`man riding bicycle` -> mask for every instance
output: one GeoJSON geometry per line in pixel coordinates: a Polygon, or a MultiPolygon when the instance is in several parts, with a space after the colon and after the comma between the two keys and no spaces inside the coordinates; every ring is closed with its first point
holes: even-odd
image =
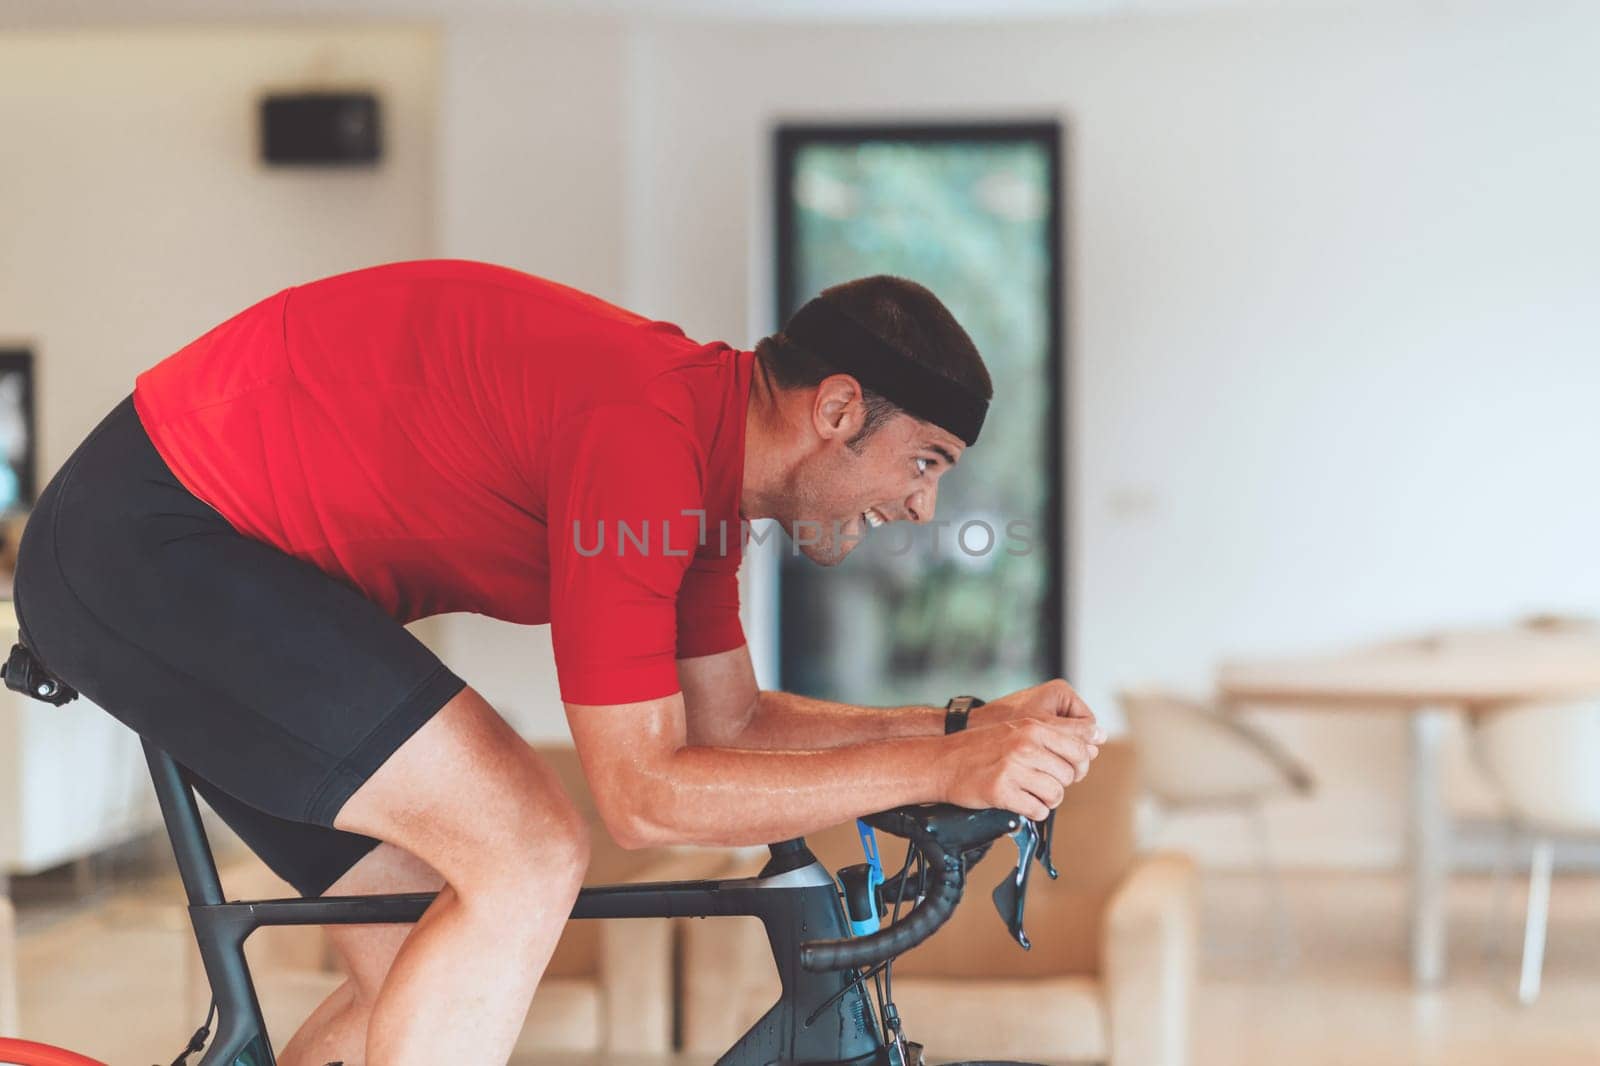
{"type": "Polygon", "coordinates": [[[752,352],[707,343],[551,282],[488,264],[435,260],[368,269],[285,290],[225,322],[150,370],[73,454],[39,499],[21,545],[15,588],[23,639],[49,670],[176,758],[214,809],[265,862],[305,896],[440,891],[416,926],[338,926],[328,931],[351,976],[305,1023],[278,1059],[287,1066],[504,1063],[581,885],[589,851],[583,822],[551,772],[478,694],[402,627],[411,620],[456,610],[551,627],[560,688],[573,738],[607,828],[623,846],[760,844],[800,835],[870,811],[935,800],[1043,818],[1087,771],[1104,736],[1068,685],[1058,680],[977,706],[964,732],[939,708],[868,709],[758,689],[738,618],[737,576],[744,522],[776,518],[808,557],[826,566],[842,561],[869,526],[933,519],[939,480],[977,438],[993,388],[968,335],[930,292],[901,278],[871,277],[828,289],[752,352]]]}

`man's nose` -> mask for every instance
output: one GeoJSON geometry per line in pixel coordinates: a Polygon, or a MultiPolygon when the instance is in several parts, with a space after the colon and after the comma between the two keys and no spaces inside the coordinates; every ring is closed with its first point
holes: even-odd
{"type": "Polygon", "coordinates": [[[906,504],[907,511],[911,521],[920,524],[924,524],[932,520],[936,509],[937,493],[937,485],[920,488],[907,499],[906,504]]]}

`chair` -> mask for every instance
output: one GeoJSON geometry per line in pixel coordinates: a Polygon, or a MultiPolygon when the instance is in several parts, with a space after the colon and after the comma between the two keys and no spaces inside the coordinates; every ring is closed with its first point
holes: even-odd
{"type": "Polygon", "coordinates": [[[1546,940],[1555,843],[1562,838],[1600,836],[1600,758],[1600,702],[1530,705],[1486,713],[1475,719],[1472,733],[1476,755],[1509,809],[1520,831],[1532,837],[1534,841],[1518,996],[1522,1003],[1531,1004],[1539,995],[1546,940]]]}
{"type": "Polygon", "coordinates": [[[1309,794],[1315,785],[1309,771],[1268,735],[1217,706],[1160,688],[1126,690],[1120,697],[1120,705],[1139,748],[1142,785],[1165,815],[1204,809],[1233,809],[1250,821],[1257,843],[1260,870],[1270,887],[1280,965],[1296,953],[1282,879],[1273,860],[1265,804],[1274,797],[1309,794]]]}
{"type": "MultiPolygon", "coordinates": [[[[516,1049],[518,1055],[548,1051],[612,1054],[659,1054],[672,1050],[675,985],[673,974],[675,922],[620,919],[569,922],[542,980],[516,1049]]],[[[315,1007],[345,979],[323,930],[313,927],[267,927],[259,930],[247,940],[247,954],[269,1032],[280,1045],[315,1007]]],[[[591,861],[586,884],[689,879],[717,876],[728,864],[727,852],[695,849],[626,850],[615,844],[602,825],[573,748],[541,745],[538,753],[554,768],[591,829],[591,861]]],[[[220,870],[228,898],[283,898],[295,894],[251,855],[220,870]]],[[[210,996],[197,952],[190,942],[186,1025],[194,1026],[205,1011],[210,996]]]]}
{"type": "MultiPolygon", "coordinates": [[[[1057,817],[1055,857],[1062,879],[1053,883],[1037,868],[1030,883],[1026,927],[1034,947],[1026,953],[1010,940],[987,895],[1016,864],[1016,849],[1002,839],[969,875],[968,895],[948,925],[894,965],[892,990],[910,1037],[926,1045],[931,1062],[977,1055],[1133,1066],[1181,1066],[1188,1061],[1195,964],[1195,883],[1192,863],[1180,855],[1135,856],[1132,809],[1137,786],[1133,746],[1113,740],[1104,746],[1088,778],[1070,788],[1057,817]]],[[[712,1056],[738,1037],[778,995],[778,980],[765,935],[754,919],[688,923],[684,933],[683,1030],[687,1053],[712,1056]]],[[[854,821],[805,837],[815,854],[831,869],[863,860],[854,821]]],[[[883,864],[897,867],[902,855],[890,848],[883,864]]],[[[761,864],[759,859],[729,876],[749,875],[761,864]]]]}

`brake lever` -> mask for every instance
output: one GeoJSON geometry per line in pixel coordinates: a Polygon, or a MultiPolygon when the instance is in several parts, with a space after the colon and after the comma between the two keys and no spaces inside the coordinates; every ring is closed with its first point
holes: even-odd
{"type": "Polygon", "coordinates": [[[1025,951],[1032,948],[1023,926],[1027,888],[1033,860],[1041,845],[1041,831],[1038,824],[1028,819],[1022,819],[1020,827],[1010,835],[1018,847],[1019,857],[1015,870],[998,884],[991,894],[996,908],[1012,936],[1025,951]]]}
{"type": "Polygon", "coordinates": [[[1027,891],[1032,860],[1036,859],[1052,880],[1059,878],[1059,872],[1053,862],[1052,851],[1056,810],[1052,809],[1046,819],[1041,823],[1023,818],[1020,828],[1010,835],[1018,847],[1019,855],[1016,869],[994,889],[992,896],[998,911],[1014,939],[1026,950],[1032,947],[1023,927],[1027,891]]]}
{"type": "Polygon", "coordinates": [[[1037,854],[1038,860],[1052,880],[1059,879],[1059,872],[1053,862],[1053,843],[1056,808],[1051,810],[1041,829],[1042,844],[1037,854]]]}

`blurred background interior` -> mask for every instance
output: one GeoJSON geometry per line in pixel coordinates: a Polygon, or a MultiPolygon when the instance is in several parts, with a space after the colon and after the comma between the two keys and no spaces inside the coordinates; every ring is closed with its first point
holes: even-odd
{"type": "MultiPolygon", "coordinates": [[[[991,362],[998,396],[985,439],[942,495],[945,545],[871,543],[836,572],[801,566],[776,539],[745,562],[745,622],[763,683],[865,703],[935,702],[1068,676],[1118,738],[1062,808],[1058,884],[1036,890],[1032,953],[1022,954],[982,905],[905,961],[896,988],[908,1030],[939,1059],[980,1054],[1117,1065],[1600,1061],[1600,503],[1592,486],[1600,442],[1600,6],[1555,0],[1338,3],[1281,0],[4,0],[0,17],[0,491],[9,553],[36,491],[141,370],[241,308],[286,285],[382,261],[439,256],[495,260],[746,348],[823,285],[878,271],[922,280],[947,300],[991,362]],[[333,94],[318,162],[264,116],[333,94]]],[[[0,717],[0,860],[16,915],[0,900],[0,1032],[61,1042],[119,1064],[170,1060],[205,1008],[137,740],[83,701],[58,710],[4,693],[0,717]]],[[[530,1016],[517,1062],[708,1062],[769,1003],[777,985],[760,931],[738,921],[596,925],[570,932],[530,1016]]],[[[416,630],[583,788],[570,754],[545,631],[447,615],[416,630]]],[[[339,980],[318,932],[258,936],[259,985],[278,1036],[339,980]]],[[[625,853],[600,844],[591,881],[741,871],[750,854],[625,853]]],[[[225,885],[236,896],[282,892],[248,854],[219,836],[225,885]]],[[[857,860],[846,826],[815,838],[831,866],[857,860]]]]}

